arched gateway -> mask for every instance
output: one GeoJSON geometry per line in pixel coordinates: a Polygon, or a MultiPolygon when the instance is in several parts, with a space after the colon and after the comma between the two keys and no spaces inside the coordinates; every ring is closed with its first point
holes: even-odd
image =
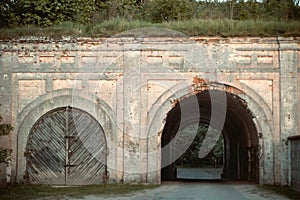
{"type": "MultiPolygon", "coordinates": [[[[177,172],[175,164],[176,156],[172,155],[182,147],[182,143],[187,143],[186,139],[187,137],[181,131],[188,126],[202,124],[207,124],[214,127],[214,124],[223,123],[220,125],[224,125],[220,131],[224,139],[224,147],[223,168],[220,176],[225,179],[259,181],[258,143],[258,134],[250,111],[247,107],[247,103],[242,99],[236,95],[227,92],[223,92],[216,90],[206,90],[185,98],[179,101],[175,106],[168,114],[165,126],[163,130],[162,137],[161,147],[164,148],[169,144],[171,140],[176,140],[169,149],[168,151],[162,151],[162,165],[167,167],[162,168],[162,172],[161,176],[162,180],[173,180],[177,178],[177,172]],[[224,106],[225,110],[215,110],[218,116],[224,114],[224,122],[215,121],[223,118],[214,116],[212,106],[224,106]],[[174,158],[174,162],[169,162],[170,158],[174,158]],[[166,162],[170,163],[168,166],[166,162]],[[198,110],[195,106],[198,106],[198,110]]],[[[212,151],[211,147],[208,151],[212,151]]],[[[197,173],[193,175],[197,177],[197,173]]]]}
{"type": "Polygon", "coordinates": [[[171,169],[161,170],[175,161],[162,154],[165,146],[177,135],[178,123],[194,125],[198,123],[210,124],[215,128],[218,120],[212,122],[210,108],[214,105],[221,105],[225,101],[211,101],[211,95],[224,94],[227,103],[224,124],[222,129],[224,153],[222,177],[237,180],[250,180],[264,184],[288,185],[290,176],[288,138],[299,134],[300,122],[299,118],[300,104],[300,95],[299,38],[289,37],[232,37],[228,38],[210,37],[182,37],[164,30],[143,28],[117,37],[105,38],[64,38],[60,40],[30,37],[14,41],[0,41],[0,66],[1,70],[0,87],[1,106],[0,114],[3,118],[3,123],[11,124],[14,129],[9,136],[1,137],[0,147],[12,149],[11,161],[4,179],[10,182],[23,182],[70,185],[102,183],[106,180],[110,183],[157,183],[176,176],[171,169]],[[200,119],[196,119],[190,114],[189,118],[181,117],[182,105],[187,113],[200,109],[200,119]],[[100,140],[97,145],[88,137],[93,135],[100,140]],[[155,32],[163,37],[153,37],[144,33],[155,32]],[[190,100],[196,100],[196,106],[190,106],[190,100]]]}
{"type": "Polygon", "coordinates": [[[107,150],[104,132],[99,123],[89,114],[79,109],[68,107],[62,107],[50,111],[38,119],[31,129],[28,139],[26,150],[26,167],[25,178],[27,182],[37,184],[64,185],[77,185],[98,184],[106,182],[106,154],[107,150]]]}

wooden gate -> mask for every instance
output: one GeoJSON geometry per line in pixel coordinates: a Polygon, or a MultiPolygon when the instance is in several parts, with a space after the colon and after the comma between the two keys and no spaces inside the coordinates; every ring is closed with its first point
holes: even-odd
{"type": "Polygon", "coordinates": [[[25,155],[27,163],[26,168],[26,176],[27,182],[38,184],[63,185],[81,185],[100,184],[105,182],[106,178],[106,152],[107,152],[105,135],[103,129],[95,119],[87,113],[78,109],[67,107],[56,109],[42,116],[35,124],[32,128],[29,136],[25,155]]]}

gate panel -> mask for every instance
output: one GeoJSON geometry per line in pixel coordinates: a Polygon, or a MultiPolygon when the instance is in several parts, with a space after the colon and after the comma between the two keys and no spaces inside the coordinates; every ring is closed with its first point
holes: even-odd
{"type": "Polygon", "coordinates": [[[69,185],[81,185],[100,184],[105,181],[106,171],[106,142],[102,128],[91,118],[87,114],[82,114],[75,110],[72,110],[72,112],[69,112],[69,123],[68,152],[67,183],[69,185]]]}
{"type": "Polygon", "coordinates": [[[27,159],[27,173],[30,183],[46,184],[57,185],[65,185],[65,154],[64,150],[65,148],[64,144],[65,138],[65,126],[64,122],[66,119],[65,114],[63,110],[59,110],[51,113],[51,114],[44,117],[35,124],[31,130],[26,151],[27,159]]]}
{"type": "Polygon", "coordinates": [[[54,110],[41,117],[33,127],[30,132],[26,151],[27,164],[26,173],[30,183],[39,184],[62,185],[79,185],[100,184],[105,182],[106,172],[106,142],[104,132],[102,128],[97,121],[88,114],[80,110],[68,107],[54,110]]]}

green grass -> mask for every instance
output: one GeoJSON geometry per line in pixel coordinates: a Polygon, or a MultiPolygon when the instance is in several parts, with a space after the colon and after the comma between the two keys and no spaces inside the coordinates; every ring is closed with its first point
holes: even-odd
{"type": "Polygon", "coordinates": [[[275,36],[279,35],[284,36],[300,36],[300,22],[294,21],[287,22],[285,21],[265,21],[243,20],[238,21],[225,19],[223,20],[219,19],[217,20],[193,20],[185,21],[171,22],[167,23],[168,28],[174,29],[184,33],[187,35],[204,36],[221,36],[225,37],[240,36],[275,36]]]}
{"type": "Polygon", "coordinates": [[[289,187],[285,186],[284,187],[278,186],[267,185],[263,185],[258,187],[262,188],[261,189],[274,192],[281,195],[293,200],[299,200],[300,198],[300,192],[295,191],[289,187]]]}
{"type": "Polygon", "coordinates": [[[1,200],[38,199],[45,198],[58,199],[62,199],[66,197],[71,197],[82,198],[86,195],[99,195],[104,196],[115,195],[119,195],[142,190],[146,189],[150,189],[158,187],[158,185],[148,185],[138,184],[134,185],[124,184],[115,184],[93,185],[89,186],[67,187],[55,187],[43,185],[24,185],[20,184],[18,185],[0,189],[0,198],[1,200]]]}
{"type": "Polygon", "coordinates": [[[2,29],[0,32],[0,39],[13,39],[28,36],[39,36],[55,38],[61,38],[62,36],[81,37],[109,37],[118,35],[125,36],[184,36],[219,36],[223,37],[244,36],[300,36],[300,21],[273,21],[251,20],[240,20],[218,19],[213,20],[207,19],[194,19],[183,21],[175,21],[159,23],[154,23],[138,20],[128,20],[120,18],[113,18],[115,19],[105,21],[101,23],[88,25],[83,25],[70,22],[65,22],[59,25],[45,28],[33,27],[19,27],[7,29],[2,29]],[[161,28],[161,31],[158,31],[154,28],[161,28]]]}
{"type": "Polygon", "coordinates": [[[2,29],[0,32],[0,38],[3,39],[14,39],[22,37],[31,36],[51,37],[52,38],[60,38],[63,36],[68,36],[77,37],[84,36],[86,33],[86,26],[79,24],[78,24],[71,22],[65,22],[61,24],[56,26],[44,28],[34,26],[26,27],[18,27],[6,29],[2,29]]]}

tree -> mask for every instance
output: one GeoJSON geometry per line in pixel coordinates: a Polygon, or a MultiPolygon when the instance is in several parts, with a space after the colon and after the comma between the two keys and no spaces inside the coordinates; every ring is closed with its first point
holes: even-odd
{"type": "Polygon", "coordinates": [[[3,27],[10,27],[18,25],[19,23],[20,18],[18,14],[20,12],[19,1],[20,0],[2,0],[0,3],[0,28],[3,27]]]}
{"type": "Polygon", "coordinates": [[[143,9],[143,13],[144,19],[145,19],[152,22],[159,23],[165,21],[169,21],[182,20],[189,19],[193,16],[195,8],[193,3],[195,3],[195,2],[188,0],[151,0],[153,1],[148,1],[144,3],[143,9]]]}
{"type": "MultiPolygon", "coordinates": [[[[192,166],[209,167],[213,166],[218,165],[218,166],[223,165],[223,158],[224,146],[223,148],[224,143],[222,133],[216,143],[214,143],[212,138],[210,138],[207,134],[208,129],[208,125],[203,124],[199,124],[198,128],[197,133],[193,141],[189,147],[185,152],[176,162],[177,165],[186,166],[192,166]],[[199,158],[199,150],[203,143],[205,137],[207,142],[211,144],[215,144],[215,145],[211,151],[203,158],[199,158]]],[[[213,129],[211,133],[215,135],[220,133],[217,129],[213,129]]],[[[183,142],[186,142],[185,138],[186,138],[190,137],[187,135],[186,135],[179,136],[183,138],[183,142]]],[[[189,134],[188,131],[183,133],[185,134],[189,134]]]]}
{"type": "Polygon", "coordinates": [[[93,0],[34,0],[22,0],[21,4],[23,9],[22,14],[22,22],[24,25],[28,25],[32,24],[45,27],[55,25],[65,21],[70,21],[87,24],[91,20],[93,13],[96,9],[96,2],[93,0]]]}
{"type": "MultiPolygon", "coordinates": [[[[12,151],[11,149],[0,147],[0,163],[4,163],[8,164],[10,160],[9,158],[12,151]]],[[[10,135],[9,134],[11,133],[9,132],[13,130],[13,127],[9,124],[0,124],[0,136],[10,135]]],[[[0,123],[1,123],[3,119],[1,115],[0,116],[0,123]]]]}
{"type": "Polygon", "coordinates": [[[108,14],[108,18],[120,17],[131,20],[133,18],[138,14],[143,4],[144,3],[140,0],[112,0],[105,3],[107,4],[108,14]]]}
{"type": "Polygon", "coordinates": [[[229,0],[229,4],[230,14],[230,18],[232,21],[234,14],[234,9],[236,2],[236,0],[229,0]]]}
{"type": "Polygon", "coordinates": [[[253,19],[257,19],[258,18],[259,10],[259,2],[258,4],[257,0],[252,0],[248,1],[248,6],[250,9],[251,16],[253,19]]]}
{"type": "Polygon", "coordinates": [[[298,17],[299,9],[298,2],[294,0],[264,0],[263,3],[265,10],[266,13],[273,19],[283,20],[287,20],[294,19],[298,17]]]}

